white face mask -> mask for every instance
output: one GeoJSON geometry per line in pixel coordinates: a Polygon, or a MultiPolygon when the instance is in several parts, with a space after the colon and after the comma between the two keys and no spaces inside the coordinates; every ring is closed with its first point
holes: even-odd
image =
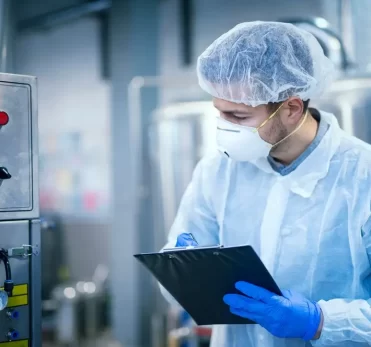
{"type": "Polygon", "coordinates": [[[230,158],[239,161],[248,161],[254,163],[259,159],[268,157],[271,149],[279,144],[295,133],[305,122],[307,116],[307,112],[302,121],[294,131],[278,142],[273,145],[267,142],[260,137],[258,130],[268,122],[278,111],[283,106],[281,105],[264,123],[257,128],[238,125],[228,121],[218,116],[217,131],[217,144],[219,151],[223,153],[230,158]]]}

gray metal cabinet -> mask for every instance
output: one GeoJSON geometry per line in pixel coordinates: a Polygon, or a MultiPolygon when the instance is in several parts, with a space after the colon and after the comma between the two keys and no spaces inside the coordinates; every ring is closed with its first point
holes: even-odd
{"type": "MultiPolygon", "coordinates": [[[[24,245],[31,245],[38,250],[38,255],[22,258],[9,258],[14,285],[13,296],[9,298],[8,307],[0,313],[0,343],[11,340],[20,342],[16,346],[41,347],[41,299],[40,232],[38,186],[38,152],[37,103],[37,86],[35,77],[4,74],[0,74],[0,248],[7,249],[24,245]],[[17,333],[12,337],[8,334],[11,330],[17,333]]],[[[4,266],[0,263],[0,286],[4,283],[5,275],[4,266]]]]}

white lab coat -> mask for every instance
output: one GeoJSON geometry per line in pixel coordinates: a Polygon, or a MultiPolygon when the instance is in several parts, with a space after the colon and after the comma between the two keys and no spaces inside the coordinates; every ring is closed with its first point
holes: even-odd
{"type": "Polygon", "coordinates": [[[170,232],[167,247],[174,247],[178,235],[184,232],[191,232],[200,245],[221,244],[228,246],[248,244],[253,246],[273,276],[280,288],[294,290],[319,303],[324,315],[324,324],[321,337],[318,341],[307,342],[297,339],[281,339],[275,337],[258,325],[217,326],[213,328],[211,347],[286,347],[325,346],[350,347],[370,346],[371,342],[371,279],[370,275],[371,241],[371,147],[363,142],[342,132],[334,115],[321,112],[321,121],[329,122],[329,129],[313,152],[290,174],[282,176],[273,170],[265,159],[255,166],[247,162],[236,162],[218,155],[204,158],[195,169],[192,181],[185,192],[175,221],[170,232]]]}

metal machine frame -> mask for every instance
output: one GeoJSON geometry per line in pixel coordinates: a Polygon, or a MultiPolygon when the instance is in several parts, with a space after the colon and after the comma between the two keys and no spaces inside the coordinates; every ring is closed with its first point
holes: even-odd
{"type": "MultiPolygon", "coordinates": [[[[9,114],[9,123],[0,128],[0,165],[8,168],[12,177],[4,182],[0,187],[0,248],[9,249],[27,244],[37,248],[40,256],[40,233],[38,183],[38,117],[37,94],[37,79],[33,77],[0,73],[0,111],[9,114]]],[[[8,308],[0,313],[0,342],[11,341],[8,346],[21,347],[40,347],[42,343],[41,330],[41,257],[32,255],[15,258],[10,257],[9,261],[14,279],[14,297],[9,298],[8,307],[12,299],[13,310],[19,310],[19,317],[11,320],[8,308]],[[17,328],[20,333],[12,338],[3,332],[13,326],[17,328]],[[17,297],[17,290],[21,295],[17,297]]]]}

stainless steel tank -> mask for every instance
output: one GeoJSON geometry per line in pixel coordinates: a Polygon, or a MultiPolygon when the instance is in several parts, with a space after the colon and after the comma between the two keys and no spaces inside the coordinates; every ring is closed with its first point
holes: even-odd
{"type": "Polygon", "coordinates": [[[366,142],[371,143],[371,119],[370,115],[371,105],[371,76],[355,76],[353,77],[343,78],[333,83],[332,88],[319,101],[313,101],[313,105],[325,111],[331,112],[338,118],[340,126],[347,132],[357,137],[366,142]]]}
{"type": "Polygon", "coordinates": [[[209,100],[199,102],[183,102],[157,109],[152,116],[153,121],[150,127],[150,151],[152,178],[151,182],[155,223],[155,229],[163,232],[156,233],[155,247],[162,247],[165,237],[173,221],[182,196],[191,178],[195,166],[202,156],[215,147],[215,135],[217,111],[209,100]]]}

